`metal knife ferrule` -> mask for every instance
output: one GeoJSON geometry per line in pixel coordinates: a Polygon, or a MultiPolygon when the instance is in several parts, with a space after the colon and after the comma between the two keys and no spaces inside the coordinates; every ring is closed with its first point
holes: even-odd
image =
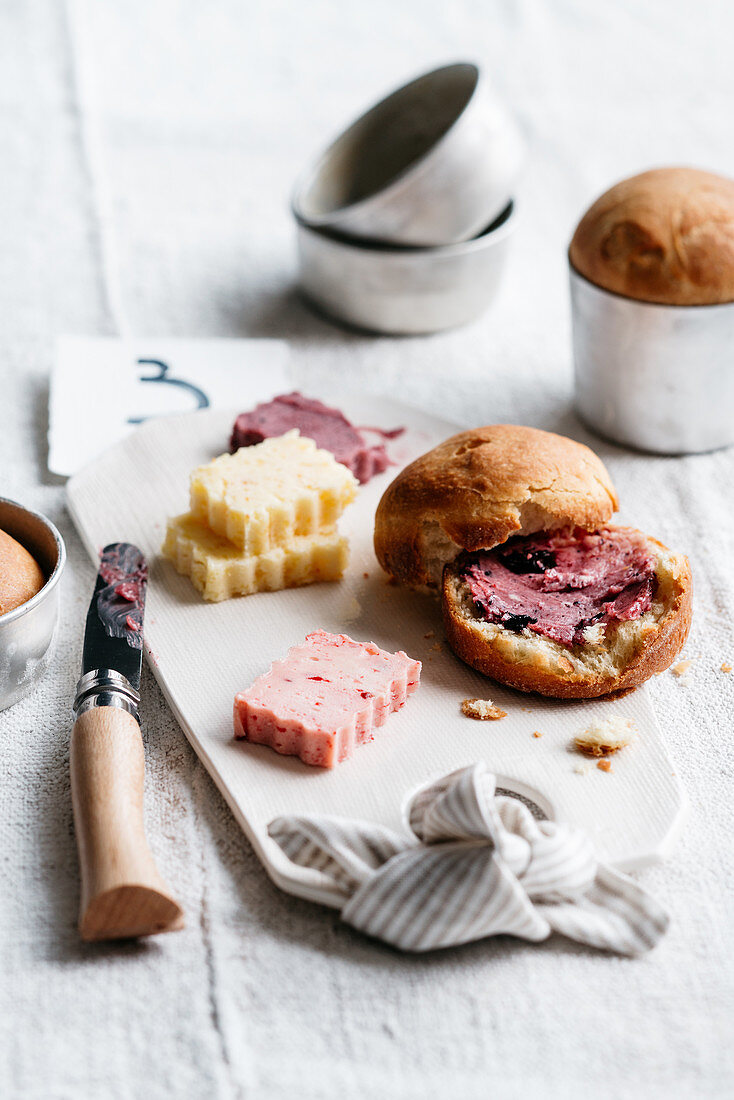
{"type": "Polygon", "coordinates": [[[95,707],[114,707],[125,710],[140,723],[139,709],[140,695],[125,676],[113,669],[94,669],[84,673],[78,682],[76,695],[73,705],[74,718],[95,707]]]}

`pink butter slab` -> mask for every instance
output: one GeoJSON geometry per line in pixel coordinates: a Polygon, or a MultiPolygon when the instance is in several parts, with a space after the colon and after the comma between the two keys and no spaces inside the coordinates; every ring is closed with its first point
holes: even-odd
{"type": "Polygon", "coordinates": [[[317,630],[307,635],[303,644],[291,648],[284,660],[274,662],[268,672],[259,677],[247,691],[236,694],[234,704],[234,729],[236,738],[266,745],[285,755],[295,755],[309,765],[331,767],[350,756],[355,746],[373,739],[375,729],[385,723],[390,712],[399,710],[418,686],[421,663],[402,652],[388,653],[373,643],[357,642],[345,635],[317,630]]]}

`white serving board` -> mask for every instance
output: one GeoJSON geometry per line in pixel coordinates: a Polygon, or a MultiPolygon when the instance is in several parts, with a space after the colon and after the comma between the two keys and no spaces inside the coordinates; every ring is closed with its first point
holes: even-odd
{"type": "MultiPolygon", "coordinates": [[[[387,584],[372,550],[374,508],[397,466],[363,487],[341,522],[351,544],[350,566],[342,581],[208,604],[159,554],[167,516],[186,510],[190,469],[226,450],[234,412],[208,411],[150,421],[96,459],[68,482],[69,509],[93,559],[107,542],[121,540],[137,543],[149,559],[150,577],[145,624],[145,647],[152,670],[187,737],[219,787],[274,882],[291,893],[331,905],[336,902],[320,872],[294,867],[267,835],[267,823],[280,814],[326,813],[369,819],[404,829],[401,815],[406,796],[428,780],[481,759],[511,787],[535,800],[551,818],[568,820],[589,830],[601,858],[627,870],[666,856],[685,817],[686,799],[667,752],[645,687],[616,701],[569,702],[546,700],[505,690],[463,665],[444,645],[438,600],[387,584]],[[391,650],[402,649],[424,663],[419,690],[355,756],[332,770],[315,769],[266,748],[232,740],[232,702],[235,695],[315,627],[345,633],[391,650]],[[594,718],[616,712],[634,720],[637,742],[615,758],[611,775],[591,765],[583,776],[574,769],[584,759],[570,749],[571,738],[594,718]],[[478,723],[462,715],[459,703],[466,697],[490,697],[509,712],[504,720],[478,723]]],[[[392,457],[401,466],[454,432],[456,426],[395,402],[359,397],[337,402],[354,423],[390,428],[404,425],[406,434],[388,444],[392,457]]]]}

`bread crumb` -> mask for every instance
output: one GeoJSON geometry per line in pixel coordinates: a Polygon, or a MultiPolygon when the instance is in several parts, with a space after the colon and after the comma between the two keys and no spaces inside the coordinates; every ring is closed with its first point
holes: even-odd
{"type": "Polygon", "coordinates": [[[478,720],[494,720],[503,718],[507,716],[506,712],[491,702],[491,700],[473,699],[468,698],[463,700],[461,707],[462,713],[466,716],[478,720]]]}
{"type": "Polygon", "coordinates": [[[607,759],[602,759],[597,762],[597,768],[607,773],[612,772],[612,767],[611,762],[607,759]]]}
{"type": "Polygon", "coordinates": [[[580,751],[591,756],[603,756],[615,752],[628,745],[633,738],[630,720],[624,718],[620,715],[616,715],[591,725],[585,731],[574,738],[574,745],[580,751]]]}
{"type": "Polygon", "coordinates": [[[687,659],[679,662],[670,669],[674,675],[679,678],[683,677],[688,671],[692,667],[693,659],[687,659]]]}
{"type": "Polygon", "coordinates": [[[583,632],[585,643],[593,645],[601,645],[605,639],[605,627],[600,623],[585,627],[583,632]]]}
{"type": "Polygon", "coordinates": [[[543,735],[540,731],[536,730],[532,733],[533,738],[540,739],[543,735]]]}
{"type": "Polygon", "coordinates": [[[436,642],[431,648],[435,651],[437,652],[441,652],[443,651],[443,647],[440,642],[436,642]]]}
{"type": "Polygon", "coordinates": [[[363,578],[368,580],[370,575],[369,572],[365,571],[364,573],[363,571],[363,578]]]}
{"type": "Polygon", "coordinates": [[[732,670],[732,665],[724,661],[720,667],[722,672],[726,673],[730,673],[732,670]]]}
{"type": "Polygon", "coordinates": [[[435,636],[435,631],[431,630],[424,634],[424,638],[427,639],[434,638],[435,636]]]}
{"type": "Polygon", "coordinates": [[[588,772],[591,765],[589,762],[578,762],[574,767],[574,773],[581,775],[586,775],[588,772]]]}

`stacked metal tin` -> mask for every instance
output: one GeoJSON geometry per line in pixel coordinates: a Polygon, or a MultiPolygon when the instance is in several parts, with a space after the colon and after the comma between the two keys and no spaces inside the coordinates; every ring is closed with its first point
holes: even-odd
{"type": "Polygon", "coordinates": [[[396,334],[425,333],[458,326],[478,316],[490,304],[499,283],[515,221],[514,187],[524,158],[524,142],[516,124],[475,63],[455,63],[424,74],[389,95],[347,128],[300,178],[293,193],[292,210],[297,223],[301,286],[306,296],[323,312],[342,322],[372,331],[396,334]]]}

